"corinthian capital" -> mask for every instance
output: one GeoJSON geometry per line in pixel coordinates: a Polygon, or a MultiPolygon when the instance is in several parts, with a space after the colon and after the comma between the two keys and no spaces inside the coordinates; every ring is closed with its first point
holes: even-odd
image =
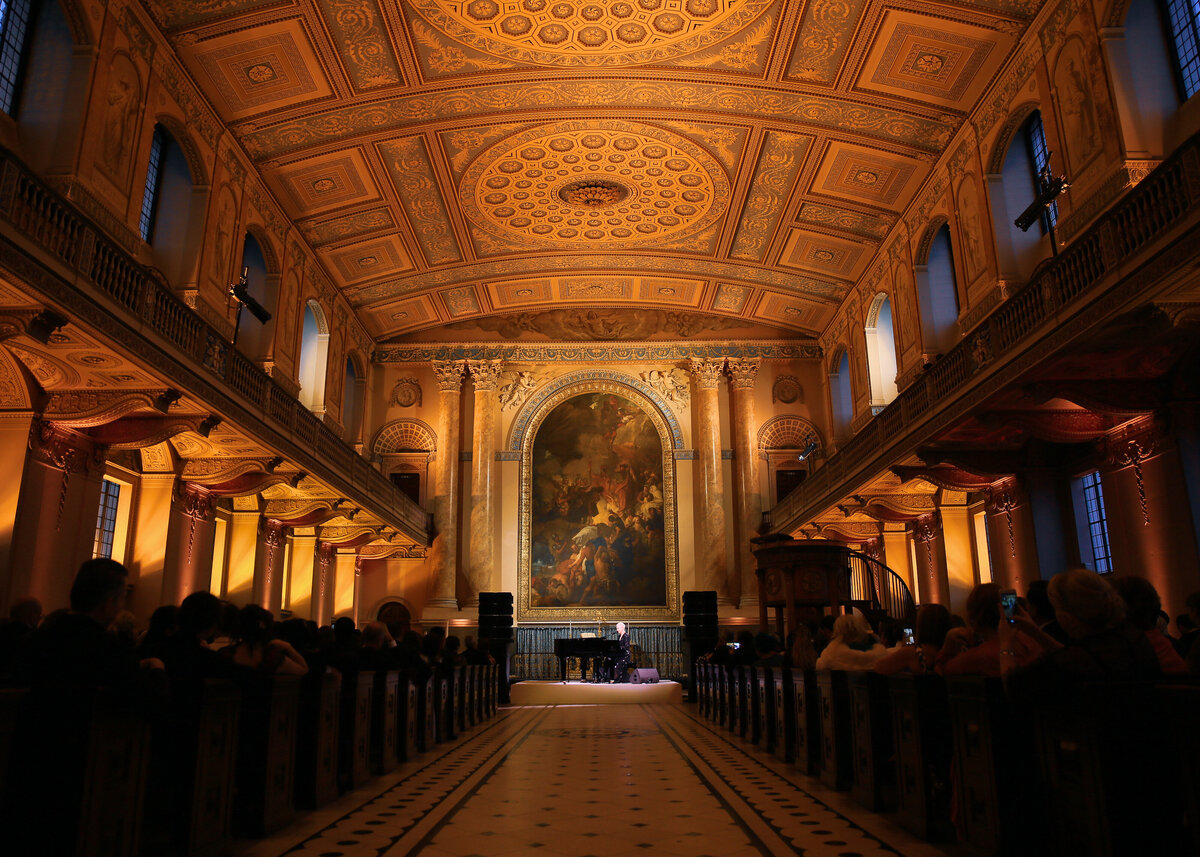
{"type": "Polygon", "coordinates": [[[690,358],[689,363],[689,368],[698,389],[718,389],[722,370],[725,362],[724,358],[690,358]]]}
{"type": "Polygon", "coordinates": [[[494,391],[498,389],[503,362],[500,358],[491,360],[468,360],[467,365],[477,391],[494,391]]]}
{"type": "Polygon", "coordinates": [[[730,377],[731,388],[742,389],[752,390],[756,383],[757,374],[761,364],[761,360],[757,358],[729,358],[727,366],[730,377]]]}
{"type": "Polygon", "coordinates": [[[463,361],[442,361],[436,360],[431,362],[439,390],[446,392],[456,392],[460,390],[466,366],[463,361]]]}

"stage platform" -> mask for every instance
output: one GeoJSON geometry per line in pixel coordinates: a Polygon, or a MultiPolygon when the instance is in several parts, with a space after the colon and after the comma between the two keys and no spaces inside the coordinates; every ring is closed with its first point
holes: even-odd
{"type": "Polygon", "coordinates": [[[683,689],[680,683],[672,681],[661,681],[656,683],[628,684],[589,683],[576,681],[530,681],[517,682],[510,687],[511,705],[627,704],[650,703],[681,704],[683,700],[683,689]]]}

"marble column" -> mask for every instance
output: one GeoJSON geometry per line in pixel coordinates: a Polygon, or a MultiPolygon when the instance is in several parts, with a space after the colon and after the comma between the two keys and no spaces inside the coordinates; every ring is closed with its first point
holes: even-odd
{"type": "Polygon", "coordinates": [[[261,512],[253,498],[234,498],[234,509],[230,517],[226,589],[226,599],[241,606],[251,603],[258,603],[258,592],[255,585],[255,571],[258,561],[261,521],[261,512]]]}
{"type": "Polygon", "coordinates": [[[172,497],[163,564],[160,604],[177,605],[188,595],[196,591],[208,591],[210,586],[214,551],[216,497],[204,487],[190,482],[176,482],[172,497]]]}
{"type": "Polygon", "coordinates": [[[945,562],[945,549],[939,516],[935,511],[920,516],[911,525],[915,544],[917,599],[920,604],[938,603],[950,607],[950,594],[945,562]]]}
{"type": "Polygon", "coordinates": [[[735,554],[741,589],[740,607],[743,611],[755,609],[758,597],[755,559],[752,550],[751,540],[757,533],[762,521],[763,503],[761,493],[759,460],[756,448],[757,422],[755,418],[754,391],[761,360],[749,358],[731,358],[728,362],[731,392],[731,432],[733,436],[733,458],[735,525],[735,554]]]}
{"type": "Polygon", "coordinates": [[[254,579],[254,601],[273,613],[277,613],[282,608],[283,596],[284,564],[287,533],[287,524],[277,519],[264,517],[261,521],[255,560],[254,579]]]}
{"type": "Polygon", "coordinates": [[[291,540],[290,565],[288,577],[290,583],[285,604],[296,618],[315,619],[316,607],[313,588],[313,571],[315,561],[316,539],[315,531],[311,528],[292,528],[291,540]]]}
{"type": "Polygon", "coordinates": [[[29,454],[21,482],[12,546],[10,598],[31,595],[39,599],[46,613],[69,605],[69,590],[80,564],[91,557],[99,502],[105,449],[86,436],[48,421],[34,421],[29,436],[29,454]]]}
{"type": "Polygon", "coordinates": [[[1031,582],[1040,578],[1032,512],[1023,488],[1015,476],[1011,476],[994,483],[985,490],[985,509],[988,539],[988,549],[993,581],[1003,589],[1013,589],[1023,595],[1031,582]]]}
{"type": "Polygon", "coordinates": [[[496,393],[503,360],[473,360],[467,362],[474,386],[473,434],[470,512],[470,549],[467,579],[470,606],[477,606],[479,592],[488,590],[492,586],[495,568],[495,487],[493,483],[496,447],[495,438],[498,404],[496,393]]]}
{"type": "Polygon", "coordinates": [[[1174,436],[1166,433],[1164,427],[1147,420],[1141,426],[1116,432],[1105,441],[1106,462],[1101,477],[1113,571],[1118,574],[1142,576],[1153,584],[1169,614],[1173,616],[1185,612],[1187,596],[1200,589],[1196,540],[1191,525],[1189,497],[1179,449],[1174,436]]]}
{"type": "Polygon", "coordinates": [[[176,523],[176,497],[178,481],[174,471],[164,472],[143,472],[138,481],[132,512],[131,531],[133,535],[128,565],[132,589],[128,607],[140,620],[146,620],[158,606],[179,601],[169,602],[164,591],[168,542],[176,523]]]}
{"type": "Polygon", "coordinates": [[[331,623],[333,615],[334,564],[337,548],[331,543],[319,540],[314,552],[313,575],[313,597],[312,617],[320,627],[331,623]]]}
{"type": "Polygon", "coordinates": [[[337,545],[335,549],[333,567],[333,616],[338,617],[347,616],[355,618],[358,574],[359,570],[357,548],[337,545]]]}
{"type": "MultiPolygon", "coordinates": [[[[10,572],[10,558],[15,529],[20,492],[11,487],[21,485],[29,448],[30,432],[34,422],[34,414],[28,411],[15,412],[0,412],[0,483],[10,488],[0,493],[0,580],[12,580],[10,572]]],[[[0,616],[8,616],[10,594],[7,586],[0,586],[0,616]]],[[[10,593],[15,598],[25,593],[10,593]]]]}
{"type": "Polygon", "coordinates": [[[695,446],[700,465],[700,472],[695,491],[697,530],[697,560],[696,579],[699,588],[717,590],[719,604],[728,605],[738,603],[741,595],[741,579],[729,573],[727,559],[718,390],[723,359],[691,358],[689,367],[695,386],[693,405],[695,412],[695,446]]]}
{"type": "Polygon", "coordinates": [[[459,561],[458,555],[459,533],[459,478],[461,435],[461,391],[465,365],[462,361],[434,361],[433,366],[439,390],[439,411],[437,431],[438,450],[434,459],[434,472],[436,491],[433,504],[434,524],[436,535],[430,553],[437,564],[433,571],[433,590],[426,608],[457,610],[456,590],[459,561]]]}

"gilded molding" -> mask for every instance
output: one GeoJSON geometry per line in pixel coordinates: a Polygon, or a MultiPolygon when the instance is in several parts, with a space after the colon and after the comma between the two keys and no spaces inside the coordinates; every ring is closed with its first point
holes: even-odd
{"type": "Polygon", "coordinates": [[[372,363],[434,363],[436,373],[437,363],[458,362],[469,360],[501,359],[508,363],[615,362],[637,362],[673,363],[697,357],[706,358],[750,357],[772,360],[818,359],[823,355],[820,347],[813,343],[777,341],[754,344],[716,343],[711,344],[667,343],[650,345],[568,344],[524,345],[496,344],[481,344],[407,345],[378,349],[372,353],[372,363]]]}

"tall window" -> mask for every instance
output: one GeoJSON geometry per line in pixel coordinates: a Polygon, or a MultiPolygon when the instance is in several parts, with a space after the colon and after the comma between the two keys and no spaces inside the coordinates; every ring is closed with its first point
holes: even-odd
{"type": "Polygon", "coordinates": [[[1200,4],[1195,0],[1164,0],[1169,19],[1179,84],[1185,101],[1200,90],[1200,4]]]}
{"type": "Polygon", "coordinates": [[[162,126],[156,125],[153,135],[139,224],[142,239],[148,243],[152,240],[162,181],[162,161],[167,142],[166,134],[162,126]]]}
{"type": "Polygon", "coordinates": [[[117,522],[120,493],[120,484],[105,478],[102,483],[98,513],[94,537],[93,558],[111,558],[117,522]]]}
{"type": "Polygon", "coordinates": [[[10,115],[14,114],[22,71],[25,49],[27,45],[32,15],[33,0],[0,0],[0,109],[10,115]]]}
{"type": "MultiPolygon", "coordinates": [[[[1034,197],[1040,195],[1042,188],[1042,175],[1049,175],[1049,154],[1040,111],[1035,111],[1027,121],[1025,134],[1028,147],[1032,173],[1034,197]]],[[[1047,208],[1040,220],[1042,231],[1047,232],[1050,226],[1057,225],[1057,204],[1053,201],[1047,208]]]]}
{"type": "Polygon", "coordinates": [[[1081,558],[1084,564],[1099,573],[1107,573],[1113,570],[1112,560],[1101,480],[1098,471],[1091,471],[1072,481],[1072,491],[1081,558]]]}

